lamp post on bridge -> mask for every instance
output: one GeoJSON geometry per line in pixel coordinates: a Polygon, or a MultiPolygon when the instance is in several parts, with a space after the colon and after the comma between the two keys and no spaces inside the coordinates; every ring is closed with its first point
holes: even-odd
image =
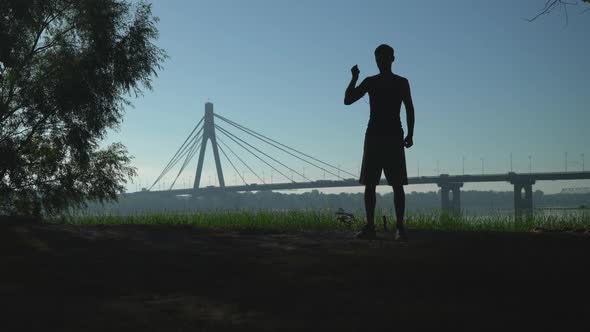
{"type": "Polygon", "coordinates": [[[484,169],[484,158],[480,158],[481,162],[481,172],[483,176],[485,174],[484,169]]]}
{"type": "Polygon", "coordinates": [[[420,177],[420,164],[418,159],[417,164],[417,177],[420,177]]]}
{"type": "Polygon", "coordinates": [[[530,155],[528,156],[529,160],[529,173],[532,174],[532,156],[530,155]]]}
{"type": "Polygon", "coordinates": [[[465,175],[465,156],[463,156],[462,159],[462,175],[465,175]]]}

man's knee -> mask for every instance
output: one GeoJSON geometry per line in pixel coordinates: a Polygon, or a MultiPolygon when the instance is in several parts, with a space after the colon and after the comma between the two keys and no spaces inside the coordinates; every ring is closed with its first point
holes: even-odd
{"type": "Polygon", "coordinates": [[[375,193],[376,191],[376,185],[365,185],[365,193],[375,193]]]}
{"type": "Polygon", "coordinates": [[[405,195],[404,189],[403,185],[395,185],[397,186],[392,186],[394,194],[395,195],[405,195]]]}

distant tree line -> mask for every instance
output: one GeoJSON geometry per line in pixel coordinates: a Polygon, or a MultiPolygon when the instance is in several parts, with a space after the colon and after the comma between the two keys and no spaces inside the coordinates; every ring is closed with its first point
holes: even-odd
{"type": "MultiPolygon", "coordinates": [[[[124,215],[158,213],[177,213],[201,211],[230,210],[313,210],[336,211],[339,207],[349,211],[363,212],[364,206],[363,193],[355,193],[325,194],[313,189],[313,191],[301,194],[276,193],[267,191],[252,193],[232,193],[214,194],[192,197],[177,197],[166,195],[151,194],[147,195],[135,194],[127,194],[121,195],[117,203],[91,204],[85,210],[78,210],[79,213],[124,215]]],[[[477,191],[463,191],[461,195],[461,203],[464,210],[480,214],[501,211],[509,211],[513,209],[514,196],[513,192],[477,191]]],[[[590,206],[590,194],[558,194],[546,195],[541,191],[534,191],[534,203],[536,207],[571,207],[590,206]]],[[[440,192],[413,192],[407,194],[406,202],[408,211],[439,211],[441,204],[440,192]]],[[[377,209],[391,210],[393,206],[393,200],[392,193],[378,195],[377,209]]]]}

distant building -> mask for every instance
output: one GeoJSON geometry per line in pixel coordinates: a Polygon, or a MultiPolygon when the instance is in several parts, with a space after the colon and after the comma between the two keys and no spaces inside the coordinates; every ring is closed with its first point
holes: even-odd
{"type": "Polygon", "coordinates": [[[579,187],[577,188],[563,188],[560,193],[563,194],[586,194],[590,193],[590,187],[579,187]]]}

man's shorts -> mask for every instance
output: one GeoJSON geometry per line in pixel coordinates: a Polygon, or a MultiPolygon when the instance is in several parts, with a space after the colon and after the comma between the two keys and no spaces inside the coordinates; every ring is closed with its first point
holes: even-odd
{"type": "Polygon", "coordinates": [[[376,185],[380,182],[382,171],[385,173],[386,180],[390,186],[408,185],[408,181],[405,155],[403,137],[403,131],[398,135],[379,136],[365,135],[364,148],[361,171],[359,182],[364,185],[376,185]]]}

